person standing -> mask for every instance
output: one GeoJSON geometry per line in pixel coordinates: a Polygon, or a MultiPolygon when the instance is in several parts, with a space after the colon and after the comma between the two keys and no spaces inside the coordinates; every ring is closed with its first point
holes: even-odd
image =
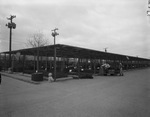
{"type": "Polygon", "coordinates": [[[122,63],[119,63],[120,76],[123,76],[123,67],[122,63]]]}

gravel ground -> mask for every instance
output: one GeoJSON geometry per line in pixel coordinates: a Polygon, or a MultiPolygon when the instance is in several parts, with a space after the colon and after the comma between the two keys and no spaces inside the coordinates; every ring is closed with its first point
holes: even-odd
{"type": "Polygon", "coordinates": [[[125,76],[94,76],[94,79],[82,79],[78,80],[72,79],[70,80],[60,81],[52,83],[45,82],[38,85],[33,84],[25,82],[6,76],[2,76],[2,83],[0,86],[0,117],[149,117],[150,115],[150,69],[144,69],[140,70],[125,72],[125,76]]]}

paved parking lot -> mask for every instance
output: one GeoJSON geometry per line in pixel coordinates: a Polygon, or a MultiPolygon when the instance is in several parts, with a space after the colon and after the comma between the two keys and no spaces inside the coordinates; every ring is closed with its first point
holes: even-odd
{"type": "Polygon", "coordinates": [[[122,77],[118,76],[94,76],[94,79],[86,79],[74,80],[74,79],[55,82],[56,83],[50,83],[46,82],[39,84],[34,84],[15,79],[7,76],[2,75],[2,83],[0,86],[0,117],[149,117],[150,115],[150,69],[144,69],[140,70],[129,71],[124,74],[126,75],[122,77]]]}

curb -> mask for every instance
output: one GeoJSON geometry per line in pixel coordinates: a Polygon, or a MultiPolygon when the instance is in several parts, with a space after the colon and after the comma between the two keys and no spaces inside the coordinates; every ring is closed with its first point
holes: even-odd
{"type": "Polygon", "coordinates": [[[1,73],[4,77],[5,76],[18,80],[29,83],[34,84],[40,84],[42,83],[38,82],[27,80],[15,77],[7,74],[1,73]]]}

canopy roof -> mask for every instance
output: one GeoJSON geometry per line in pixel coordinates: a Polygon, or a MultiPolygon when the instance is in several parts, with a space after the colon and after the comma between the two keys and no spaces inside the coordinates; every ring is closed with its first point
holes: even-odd
{"type": "MultiPolygon", "coordinates": [[[[75,58],[80,58],[95,59],[118,60],[139,60],[150,61],[149,59],[135,57],[126,55],[122,55],[118,54],[105,52],[94,50],[78,47],[68,45],[60,44],[56,44],[55,47],[56,45],[57,52],[56,56],[58,57],[75,58]]],[[[30,48],[17,50],[11,51],[11,54],[15,54],[19,52],[22,55],[36,55],[37,51],[38,48],[39,50],[39,54],[40,56],[44,56],[53,57],[54,55],[54,45],[47,45],[49,46],[45,46],[37,48],[30,48]]],[[[2,53],[6,54],[9,54],[9,51],[5,52],[2,53]]]]}

